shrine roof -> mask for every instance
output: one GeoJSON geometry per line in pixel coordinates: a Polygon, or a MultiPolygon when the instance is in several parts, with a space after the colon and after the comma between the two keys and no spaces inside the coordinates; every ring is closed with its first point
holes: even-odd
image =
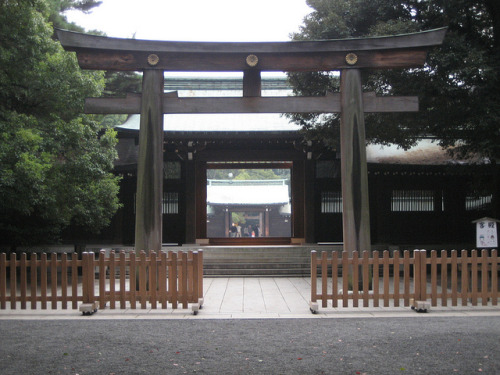
{"type": "MultiPolygon", "coordinates": [[[[193,133],[206,132],[269,132],[278,131],[295,132],[300,130],[300,126],[290,122],[287,118],[279,114],[168,114],[164,116],[164,131],[168,133],[173,132],[193,133]]],[[[140,124],[140,115],[131,115],[123,125],[117,127],[117,129],[128,130],[139,130],[140,124]]]]}
{"type": "Polygon", "coordinates": [[[209,180],[207,186],[207,204],[214,205],[222,204],[225,205],[283,205],[288,204],[290,200],[289,191],[289,186],[282,180],[209,180]]]}

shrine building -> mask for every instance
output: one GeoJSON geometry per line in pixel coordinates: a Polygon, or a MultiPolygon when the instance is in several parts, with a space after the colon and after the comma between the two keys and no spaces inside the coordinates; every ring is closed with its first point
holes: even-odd
{"type": "MultiPolygon", "coordinates": [[[[162,241],[164,245],[272,244],[339,244],[343,242],[342,219],[342,197],[339,153],[318,143],[306,142],[299,126],[279,114],[165,114],[162,222],[162,241]],[[285,179],[240,181],[232,179],[229,172],[226,178],[210,178],[210,170],[270,169],[287,172],[285,179]],[[239,237],[231,238],[232,212],[245,218],[239,237]],[[249,226],[260,228],[258,236],[245,235],[244,229],[249,226]]],[[[376,249],[394,245],[411,248],[429,248],[434,245],[440,248],[472,248],[475,240],[473,220],[486,216],[497,217],[499,210],[498,189],[478,190],[476,181],[499,181],[499,167],[485,160],[466,161],[452,158],[431,139],[425,139],[406,152],[394,146],[367,145],[367,152],[371,242],[376,249]]],[[[133,247],[134,237],[140,115],[130,115],[125,123],[117,127],[119,142],[117,148],[119,157],[115,164],[115,173],[121,176],[120,200],[124,205],[116,214],[110,226],[99,235],[92,235],[72,227],[64,240],[69,243],[94,243],[133,247]]],[[[243,77],[210,76],[206,77],[176,77],[165,80],[164,95],[174,93],[180,97],[224,97],[242,96],[243,77]]],[[[262,79],[262,96],[284,96],[291,92],[285,77],[273,76],[262,79]]]]}

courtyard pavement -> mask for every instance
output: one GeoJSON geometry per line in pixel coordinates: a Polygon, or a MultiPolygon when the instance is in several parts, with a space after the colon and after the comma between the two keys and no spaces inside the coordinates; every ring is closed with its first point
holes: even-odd
{"type": "MultiPolygon", "coordinates": [[[[352,300],[350,306],[333,308],[330,300],[327,308],[320,307],[317,314],[312,314],[309,308],[310,296],[310,277],[232,277],[230,278],[204,278],[204,302],[203,307],[195,317],[190,309],[159,309],[119,309],[119,303],[114,310],[108,305],[90,317],[86,316],[81,318],[102,319],[246,319],[301,318],[315,319],[328,318],[363,318],[386,317],[453,316],[495,316],[500,317],[500,305],[494,306],[489,302],[487,306],[478,306],[434,307],[426,314],[419,314],[405,306],[393,307],[395,306],[383,307],[382,300],[379,307],[373,307],[373,301],[370,301],[370,307],[352,307],[352,300]]],[[[5,319],[73,319],[83,316],[78,310],[50,309],[50,302],[47,310],[31,310],[28,302],[28,309],[21,310],[19,304],[15,310],[9,309],[11,304],[7,303],[7,310],[0,310],[0,320],[5,319]]]]}

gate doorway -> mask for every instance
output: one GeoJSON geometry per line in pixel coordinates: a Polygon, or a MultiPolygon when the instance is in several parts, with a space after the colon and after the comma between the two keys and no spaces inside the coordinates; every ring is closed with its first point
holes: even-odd
{"type": "Polygon", "coordinates": [[[223,242],[228,243],[256,242],[260,243],[268,239],[275,242],[278,238],[289,244],[292,233],[292,225],[291,221],[292,211],[292,189],[291,184],[292,162],[286,162],[238,163],[232,162],[226,163],[207,163],[206,205],[207,219],[206,223],[207,237],[211,243],[223,242]]]}

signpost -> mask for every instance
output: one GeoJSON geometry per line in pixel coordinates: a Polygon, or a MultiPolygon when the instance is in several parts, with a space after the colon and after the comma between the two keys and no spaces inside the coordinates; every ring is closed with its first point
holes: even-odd
{"type": "Polygon", "coordinates": [[[476,223],[476,248],[479,249],[494,248],[498,248],[498,231],[497,229],[499,220],[491,218],[486,217],[473,221],[473,223],[476,223]]]}

